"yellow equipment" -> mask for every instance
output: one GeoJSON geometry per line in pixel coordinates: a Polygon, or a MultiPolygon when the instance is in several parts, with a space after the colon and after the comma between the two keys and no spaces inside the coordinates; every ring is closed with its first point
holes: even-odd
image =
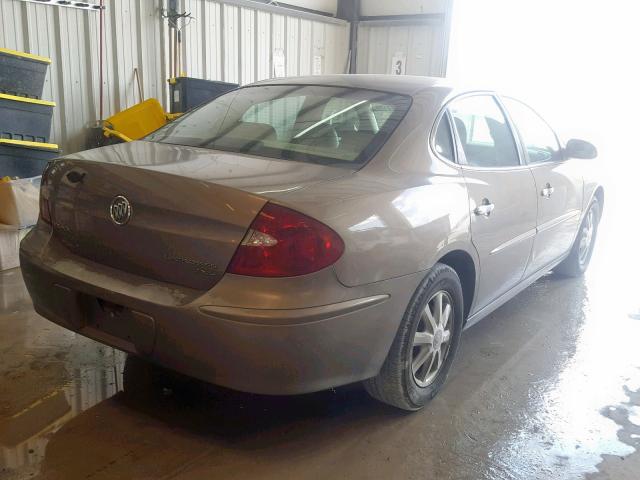
{"type": "Polygon", "coordinates": [[[105,137],[116,137],[126,142],[128,142],[139,139],[165,125],[182,114],[173,114],[165,112],[157,99],[151,98],[142,102],[120,112],[106,119],[102,129],[105,137]]]}

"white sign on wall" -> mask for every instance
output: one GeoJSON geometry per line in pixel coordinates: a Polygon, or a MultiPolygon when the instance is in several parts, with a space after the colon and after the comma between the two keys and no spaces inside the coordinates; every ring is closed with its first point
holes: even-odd
{"type": "Polygon", "coordinates": [[[402,52],[396,52],[393,56],[391,62],[391,75],[404,75],[406,71],[406,54],[402,52]]]}
{"type": "Polygon", "coordinates": [[[313,67],[312,74],[315,75],[320,75],[322,74],[322,70],[323,58],[321,55],[314,55],[313,60],[313,67]]]}
{"type": "Polygon", "coordinates": [[[274,50],[273,55],[273,62],[274,78],[286,77],[286,62],[285,53],[283,49],[279,48],[274,50]]]}

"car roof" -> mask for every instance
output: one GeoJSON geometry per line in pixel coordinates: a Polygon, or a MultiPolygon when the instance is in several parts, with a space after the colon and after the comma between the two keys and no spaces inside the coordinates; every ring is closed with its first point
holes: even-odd
{"type": "Polygon", "coordinates": [[[292,77],[265,80],[257,82],[251,85],[317,85],[369,89],[413,96],[424,91],[439,91],[442,96],[448,96],[453,92],[458,90],[447,80],[437,77],[414,76],[406,75],[401,76],[393,75],[371,74],[336,74],[332,75],[323,75],[292,77]]]}

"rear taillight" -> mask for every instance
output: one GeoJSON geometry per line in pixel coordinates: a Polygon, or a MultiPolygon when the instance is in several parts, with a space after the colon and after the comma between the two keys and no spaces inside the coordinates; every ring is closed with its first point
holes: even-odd
{"type": "Polygon", "coordinates": [[[344,252],[344,244],[341,238],[331,229],[317,220],[285,207],[267,203],[255,219],[229,264],[227,271],[234,274],[267,277],[285,277],[303,275],[317,271],[336,262],[344,252]]]}
{"type": "Polygon", "coordinates": [[[51,224],[50,206],[48,201],[43,194],[43,190],[45,189],[48,184],[49,180],[50,171],[53,165],[53,162],[49,162],[45,168],[42,175],[41,179],[41,183],[39,199],[40,218],[46,223],[51,224]]]}
{"type": "Polygon", "coordinates": [[[40,196],[40,216],[41,220],[48,224],[51,224],[51,219],[49,206],[49,202],[45,199],[43,197],[41,191],[40,196]]]}

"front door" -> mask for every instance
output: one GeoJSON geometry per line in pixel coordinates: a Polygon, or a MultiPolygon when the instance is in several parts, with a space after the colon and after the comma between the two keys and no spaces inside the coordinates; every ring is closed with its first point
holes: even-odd
{"type": "Polygon", "coordinates": [[[475,304],[472,313],[482,308],[517,284],[523,277],[532,248],[536,229],[536,189],[532,173],[527,166],[522,164],[513,134],[500,107],[493,96],[486,94],[463,97],[453,102],[449,108],[454,121],[460,153],[459,158],[468,189],[472,239],[480,259],[480,275],[475,304]]]}
{"type": "Polygon", "coordinates": [[[532,109],[515,99],[505,98],[501,100],[515,125],[524,146],[530,167],[535,180],[537,193],[537,233],[530,262],[527,268],[526,276],[546,267],[552,262],[560,258],[570,250],[579,227],[581,213],[583,181],[578,160],[564,159],[556,135],[546,122],[532,109]]]}

